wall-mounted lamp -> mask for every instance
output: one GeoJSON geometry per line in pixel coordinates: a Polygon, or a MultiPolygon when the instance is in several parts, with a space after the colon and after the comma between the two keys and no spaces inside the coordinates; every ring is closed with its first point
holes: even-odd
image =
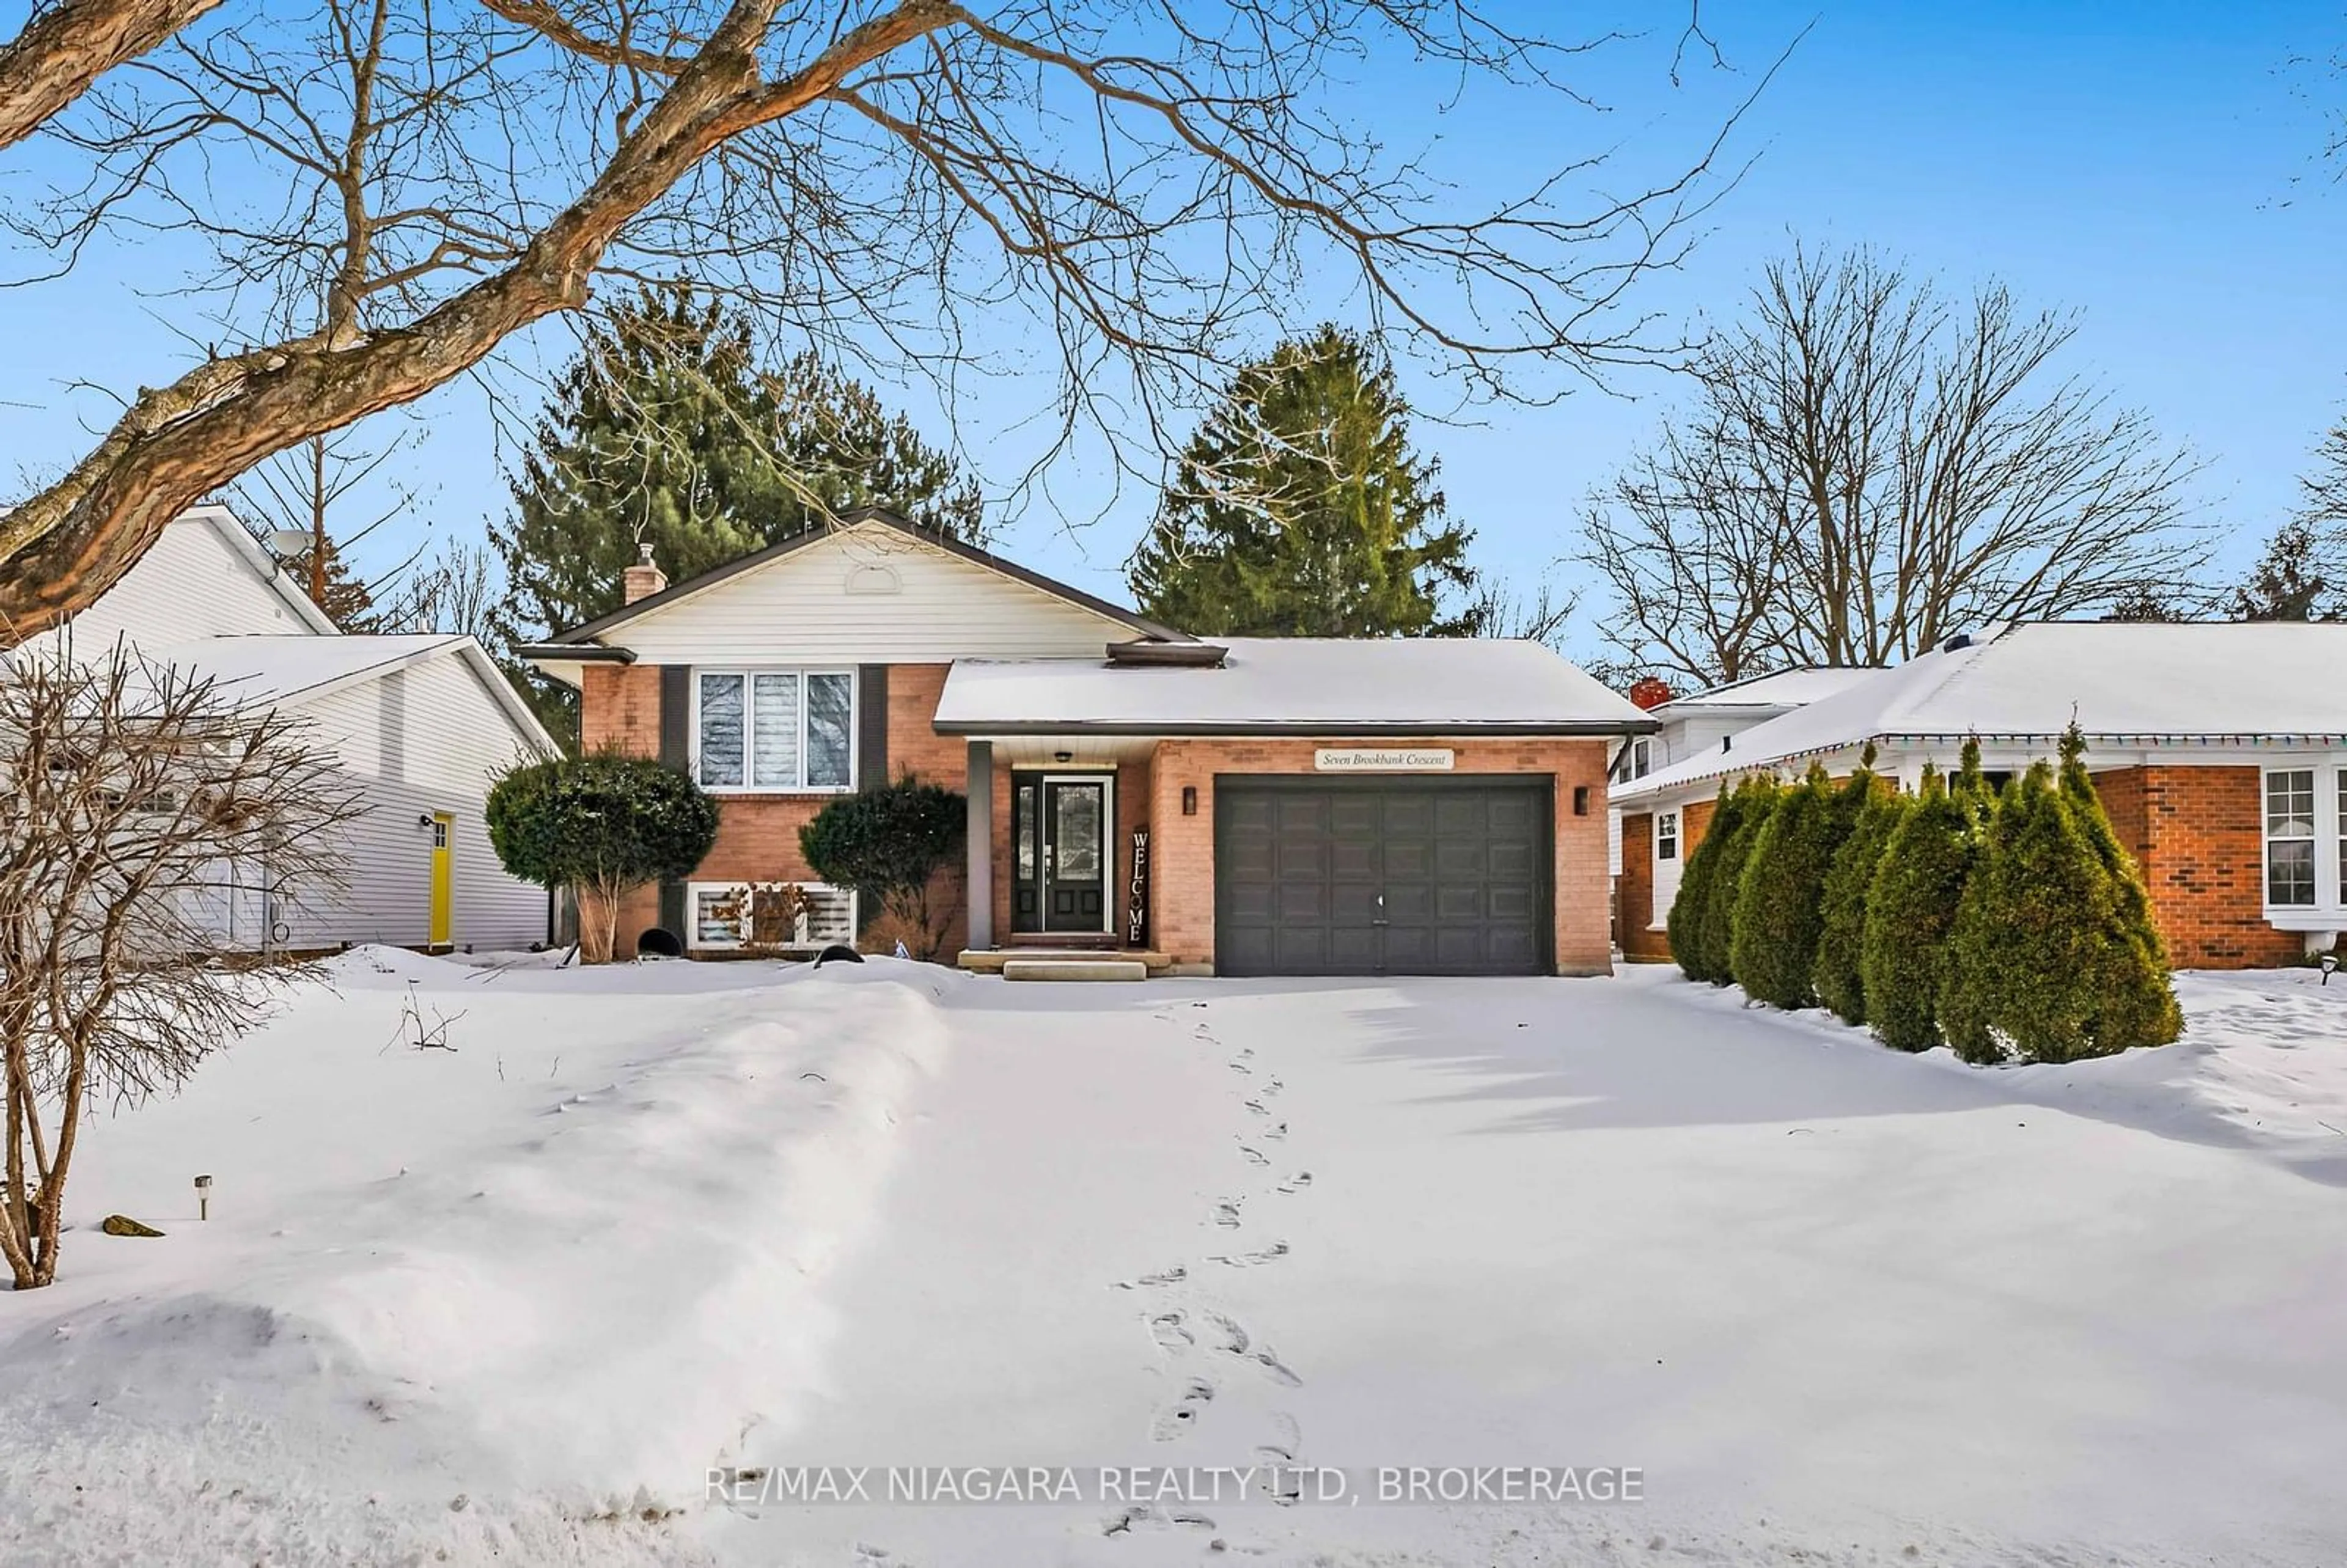
{"type": "Polygon", "coordinates": [[[417,819],[417,825],[421,827],[429,828],[435,825],[436,819],[431,814],[420,814],[417,819]]]}
{"type": "Polygon", "coordinates": [[[1590,788],[1586,785],[1574,785],[1573,791],[1572,804],[1573,814],[1577,816],[1584,816],[1589,814],[1590,797],[1590,788]]]}
{"type": "Polygon", "coordinates": [[[1065,751],[1060,751],[1053,753],[1055,761],[1063,764],[1071,762],[1072,758],[1072,753],[1065,751]]]}
{"type": "Polygon", "coordinates": [[[1181,809],[1184,815],[1195,815],[1197,808],[1197,791],[1195,786],[1183,786],[1181,799],[1181,809]]]}

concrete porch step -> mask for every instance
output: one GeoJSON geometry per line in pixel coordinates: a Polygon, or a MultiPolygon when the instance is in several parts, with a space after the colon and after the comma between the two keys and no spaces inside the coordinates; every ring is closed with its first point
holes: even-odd
{"type": "Polygon", "coordinates": [[[1048,957],[1010,958],[999,971],[1006,981],[1140,981],[1148,978],[1148,968],[1141,959],[1106,955],[1093,956],[1058,955],[1048,957]]]}
{"type": "Polygon", "coordinates": [[[1001,973],[1013,963],[1039,962],[1096,965],[1103,963],[1130,963],[1141,965],[1148,975],[1164,974],[1173,965],[1173,955],[1160,951],[1125,948],[1096,951],[1021,946],[1014,948],[963,950],[957,958],[959,968],[980,973],[1001,973]]]}

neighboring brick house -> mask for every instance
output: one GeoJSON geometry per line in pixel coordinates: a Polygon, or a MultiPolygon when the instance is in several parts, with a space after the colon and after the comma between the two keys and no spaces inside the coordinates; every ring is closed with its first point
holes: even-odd
{"type": "Polygon", "coordinates": [[[2347,926],[2347,700],[2328,675],[2347,655],[2347,624],[2099,622],[2024,622],[1967,638],[1855,682],[1782,715],[1720,737],[1718,746],[1614,788],[1622,824],[1619,946],[1630,959],[1668,959],[1665,926],[1679,875],[1722,784],[1753,772],[1793,777],[1816,759],[1839,776],[1853,769],[1867,743],[1878,748],[1877,769],[1911,788],[1926,761],[1952,770],[1968,736],[1981,741],[1983,769],[1998,781],[2053,753],[2074,715],[2088,739],[2087,765],[2116,832],[2140,866],[2171,960],[2179,967],[2220,968],[2272,966],[2334,947],[2347,926]]]}
{"type": "Polygon", "coordinates": [[[1624,739],[1655,726],[1629,702],[1539,644],[1496,640],[1225,640],[1210,644],[883,512],[868,510],[672,587],[650,564],[630,569],[625,608],[526,651],[535,665],[580,688],[584,743],[660,757],[691,772],[723,801],[717,845],[689,880],[642,893],[621,915],[621,953],[655,939],[708,955],[740,948],[743,889],[758,883],[799,883],[817,900],[806,940],[846,938],[863,916],[851,891],[817,886],[798,849],[799,829],[837,794],[908,772],[969,795],[969,856],[948,893],[959,911],[950,939],[976,964],[1013,948],[1125,948],[1146,953],[1153,968],[1254,973],[1597,973],[1608,969],[1605,774],[1624,739]]]}

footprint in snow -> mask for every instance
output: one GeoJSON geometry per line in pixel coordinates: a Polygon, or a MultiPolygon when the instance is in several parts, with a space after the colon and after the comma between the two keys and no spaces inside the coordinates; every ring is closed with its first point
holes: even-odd
{"type": "Polygon", "coordinates": [[[1214,1386],[1204,1380],[1193,1378],[1187,1383],[1182,1396],[1160,1413],[1153,1426],[1153,1437],[1159,1441],[1173,1440],[1194,1427],[1204,1409],[1214,1397],[1214,1386]]]}
{"type": "Polygon", "coordinates": [[[1158,1315],[1150,1320],[1151,1333],[1160,1348],[1176,1354],[1194,1345],[1195,1337],[1186,1326],[1184,1314],[1177,1309],[1158,1315]]]}
{"type": "Polygon", "coordinates": [[[1290,1249],[1289,1245],[1283,1241],[1274,1243],[1264,1248],[1238,1255],[1211,1255],[1209,1260],[1231,1266],[1242,1267],[1257,1266],[1275,1261],[1288,1255],[1290,1249]]]}
{"type": "Polygon", "coordinates": [[[1255,1115],[1266,1115],[1270,1113],[1267,1107],[1259,1099],[1248,1099],[1243,1102],[1245,1109],[1255,1115]]]}
{"type": "Polygon", "coordinates": [[[1281,1361],[1268,1346],[1256,1346],[1243,1327],[1229,1317],[1217,1314],[1210,1314],[1214,1327],[1223,1342],[1217,1347],[1223,1353],[1255,1363],[1283,1386],[1300,1387],[1303,1379],[1281,1361]]]}
{"type": "Polygon", "coordinates": [[[1227,1063],[1228,1067],[1235,1071],[1243,1074],[1251,1074],[1253,1070],[1243,1061],[1234,1059],[1227,1063]]]}
{"type": "Polygon", "coordinates": [[[1215,1206],[1214,1223],[1225,1228],[1236,1229],[1241,1225],[1240,1204],[1237,1200],[1219,1202],[1215,1206]]]}
{"type": "Polygon", "coordinates": [[[1266,1079],[1260,1092],[1266,1097],[1281,1092],[1284,1088],[1284,1082],[1276,1077],[1266,1079]]]}
{"type": "Polygon", "coordinates": [[[1294,1194],[1308,1188],[1312,1184],[1313,1175],[1308,1170],[1298,1173],[1277,1185],[1276,1190],[1284,1194],[1294,1194]]]}
{"type": "Polygon", "coordinates": [[[1238,1150],[1250,1163],[1259,1166],[1268,1165],[1270,1162],[1267,1156],[1255,1149],[1241,1143],[1238,1150]]]}
{"type": "Polygon", "coordinates": [[[1286,1122],[1283,1122],[1265,1132],[1262,1135],[1266,1140],[1284,1140],[1287,1135],[1288,1128],[1286,1122]]]}
{"type": "Polygon", "coordinates": [[[1134,1280],[1114,1282],[1111,1287],[1122,1290],[1133,1290],[1146,1286],[1163,1286],[1181,1282],[1187,1277],[1186,1266],[1177,1265],[1168,1269],[1144,1274],[1134,1280]]]}

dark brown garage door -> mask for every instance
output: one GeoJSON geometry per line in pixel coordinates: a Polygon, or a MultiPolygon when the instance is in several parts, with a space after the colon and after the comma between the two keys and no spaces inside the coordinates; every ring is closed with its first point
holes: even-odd
{"type": "Polygon", "coordinates": [[[1217,778],[1215,798],[1216,968],[1228,975],[1528,974],[1545,972],[1550,964],[1552,833],[1549,779],[1348,779],[1217,778]]]}

